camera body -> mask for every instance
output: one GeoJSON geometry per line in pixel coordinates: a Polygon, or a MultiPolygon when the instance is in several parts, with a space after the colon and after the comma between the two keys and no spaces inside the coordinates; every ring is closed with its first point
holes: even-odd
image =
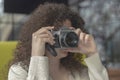
{"type": "Polygon", "coordinates": [[[72,30],[66,27],[63,27],[61,28],[57,31],[51,31],[51,32],[55,39],[53,40],[55,40],[55,44],[52,46],[55,48],[63,48],[61,49],[69,48],[73,48],[78,47],[78,45],[79,39],[77,34],[72,30]]]}

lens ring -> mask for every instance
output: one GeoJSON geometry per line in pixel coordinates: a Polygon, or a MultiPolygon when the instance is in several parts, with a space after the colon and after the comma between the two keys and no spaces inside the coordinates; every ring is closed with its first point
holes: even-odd
{"type": "Polygon", "coordinates": [[[64,41],[63,41],[67,48],[68,47],[77,47],[78,45],[78,37],[76,33],[72,32],[68,32],[64,37],[64,41]]]}

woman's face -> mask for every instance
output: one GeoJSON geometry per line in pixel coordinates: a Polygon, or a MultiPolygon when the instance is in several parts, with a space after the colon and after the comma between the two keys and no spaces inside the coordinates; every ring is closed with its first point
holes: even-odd
{"type": "MultiPolygon", "coordinates": [[[[55,58],[60,59],[66,57],[68,55],[68,51],[65,50],[60,48],[55,48],[56,52],[57,52],[57,56],[53,58],[55,58]]],[[[69,27],[73,26],[71,24],[71,21],[67,19],[63,22],[63,26],[69,27]]],[[[54,56],[50,56],[52,55],[46,50],[47,52],[46,53],[48,54],[46,54],[49,58],[54,56]]]]}
{"type": "MultiPolygon", "coordinates": [[[[61,48],[57,49],[56,47],[57,56],[58,58],[62,58],[67,56],[68,55],[68,51],[67,51],[63,49],[59,49],[61,48]]],[[[71,21],[67,19],[63,22],[63,26],[70,27],[72,27],[71,21]]]]}

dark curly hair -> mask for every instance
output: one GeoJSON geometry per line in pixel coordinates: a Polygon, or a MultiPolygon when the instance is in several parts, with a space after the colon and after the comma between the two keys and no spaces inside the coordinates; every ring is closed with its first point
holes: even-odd
{"type": "MultiPolygon", "coordinates": [[[[31,52],[31,46],[32,38],[32,34],[42,27],[47,26],[55,26],[55,28],[58,28],[62,26],[63,22],[67,19],[71,21],[73,27],[76,28],[80,28],[83,32],[87,32],[86,31],[84,27],[84,23],[83,19],[79,16],[80,15],[76,13],[69,9],[68,6],[63,5],[65,4],[48,3],[46,3],[44,4],[39,6],[31,15],[29,19],[24,25],[22,28],[18,43],[14,54],[14,59],[12,60],[12,64],[16,64],[20,62],[23,64],[21,65],[24,69],[24,66],[27,66],[28,67],[30,62],[31,52]]],[[[81,63],[80,62],[80,61],[74,58],[74,54],[70,53],[67,57],[61,59],[61,63],[66,69],[71,70],[78,70],[76,71],[83,69],[85,66],[81,63]]],[[[80,60],[82,57],[82,55],[80,54],[78,54],[80,60]]]]}

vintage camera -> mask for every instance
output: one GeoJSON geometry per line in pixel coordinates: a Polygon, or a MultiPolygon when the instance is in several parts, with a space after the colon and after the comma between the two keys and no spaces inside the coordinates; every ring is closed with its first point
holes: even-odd
{"type": "Polygon", "coordinates": [[[51,31],[51,32],[53,35],[55,39],[55,44],[53,45],[55,49],[56,48],[63,48],[63,49],[67,48],[71,48],[78,47],[78,40],[79,42],[78,36],[74,31],[66,27],[63,27],[61,28],[57,31],[51,31]]]}
{"type": "Polygon", "coordinates": [[[50,31],[54,37],[55,39],[55,44],[53,45],[51,45],[47,43],[46,48],[47,46],[47,48],[53,56],[57,56],[57,54],[55,50],[55,48],[60,48],[64,49],[69,48],[73,48],[78,47],[78,43],[79,39],[77,34],[72,30],[66,27],[63,27],[59,29],[60,30],[54,31],[56,30],[50,31]]]}

